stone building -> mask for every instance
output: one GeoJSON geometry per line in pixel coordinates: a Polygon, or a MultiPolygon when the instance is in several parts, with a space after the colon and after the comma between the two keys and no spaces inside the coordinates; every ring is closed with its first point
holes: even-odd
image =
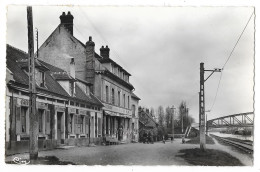
{"type": "Polygon", "coordinates": [[[102,134],[103,137],[107,136],[114,137],[123,142],[130,142],[132,138],[132,126],[131,128],[132,120],[132,101],[136,108],[136,99],[132,98],[133,85],[129,81],[130,73],[129,73],[117,63],[111,59],[108,46],[102,46],[100,49],[100,54],[95,53],[95,44],[90,36],[88,41],[84,44],[77,39],[73,34],[73,17],[69,11],[66,15],[64,11],[60,17],[60,23],[53,32],[41,46],[39,49],[39,59],[45,62],[49,63],[62,69],[69,73],[70,73],[70,63],[71,59],[74,59],[75,65],[75,76],[83,82],[91,83],[90,91],[104,104],[103,112],[101,117],[102,129],[103,127],[102,134]]]}
{"type": "MultiPolygon", "coordinates": [[[[70,59],[70,74],[63,70],[40,60],[36,58],[35,67],[37,97],[36,101],[38,121],[38,132],[39,130],[38,141],[39,149],[42,150],[51,149],[61,145],[87,145],[90,143],[100,144],[102,140],[99,138],[102,133],[102,127],[101,122],[102,110],[103,104],[89,91],[92,84],[81,80],[75,77],[75,65],[73,59],[70,59]]],[[[29,80],[28,73],[28,54],[14,47],[7,45],[7,69],[6,82],[7,86],[6,93],[6,119],[5,123],[6,131],[6,154],[28,152],[29,136],[29,108],[28,110],[29,101],[28,84],[29,80]]]]}

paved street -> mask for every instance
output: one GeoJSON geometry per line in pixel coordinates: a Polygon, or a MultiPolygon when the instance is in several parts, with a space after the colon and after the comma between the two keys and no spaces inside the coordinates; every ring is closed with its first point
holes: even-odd
{"type": "MultiPolygon", "coordinates": [[[[174,143],[168,142],[165,144],[159,142],[152,144],[144,144],[140,143],[128,144],[106,146],[88,147],[75,147],[67,149],[57,149],[50,151],[43,151],[39,153],[39,157],[48,156],[54,156],[58,157],[62,161],[67,161],[72,162],[76,164],[97,165],[182,165],[187,166],[191,165],[181,158],[176,155],[180,155],[179,151],[182,149],[199,148],[199,145],[189,144],[181,144],[181,139],[175,139],[174,143]]],[[[237,157],[244,165],[252,165],[252,161],[244,155],[229,150],[230,154],[237,157]],[[243,162],[243,159],[247,160],[243,162]]],[[[18,155],[10,156],[5,160],[12,160],[16,156],[23,158],[28,158],[28,154],[20,154],[18,155]]],[[[208,145],[208,148],[213,149],[224,149],[223,145],[216,144],[214,145],[208,145]]]]}

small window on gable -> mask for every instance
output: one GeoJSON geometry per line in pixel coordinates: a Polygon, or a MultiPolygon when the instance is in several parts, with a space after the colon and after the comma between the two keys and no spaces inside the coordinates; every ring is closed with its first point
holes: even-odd
{"type": "Polygon", "coordinates": [[[90,95],[90,89],[88,85],[86,85],[86,94],[89,95],[90,95]]]}

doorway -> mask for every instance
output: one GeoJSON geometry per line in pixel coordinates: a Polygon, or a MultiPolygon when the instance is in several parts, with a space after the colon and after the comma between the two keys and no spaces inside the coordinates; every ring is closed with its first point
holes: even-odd
{"type": "Polygon", "coordinates": [[[57,143],[59,144],[63,144],[64,143],[64,139],[63,141],[62,136],[63,131],[62,133],[63,129],[62,120],[63,112],[57,112],[57,143]]]}

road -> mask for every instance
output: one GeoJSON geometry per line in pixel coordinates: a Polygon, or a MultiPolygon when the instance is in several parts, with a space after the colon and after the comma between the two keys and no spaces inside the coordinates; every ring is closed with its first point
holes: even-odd
{"type": "MultiPolygon", "coordinates": [[[[152,144],[146,144],[138,143],[115,145],[107,146],[85,147],[74,147],[67,149],[58,149],[47,151],[43,151],[39,152],[39,157],[50,156],[55,156],[61,160],[59,161],[67,161],[72,162],[76,164],[87,165],[177,165],[188,166],[193,165],[186,162],[182,157],[178,157],[180,149],[186,149],[199,148],[199,145],[189,144],[181,144],[181,139],[175,139],[173,143],[167,141],[166,144],[159,142],[152,144]]],[[[28,153],[26,154],[20,154],[12,156],[7,157],[6,160],[12,160],[16,156],[23,159],[28,159],[28,153]]],[[[216,149],[216,145],[208,145],[208,148],[216,149]]],[[[246,165],[253,165],[250,163],[243,163],[246,165]]],[[[239,154],[238,153],[234,156],[239,158],[239,154]]],[[[245,157],[241,155],[241,159],[244,159],[245,157]]],[[[232,150],[228,152],[232,155],[232,150]]],[[[221,146],[222,151],[224,146],[221,146]]]]}

